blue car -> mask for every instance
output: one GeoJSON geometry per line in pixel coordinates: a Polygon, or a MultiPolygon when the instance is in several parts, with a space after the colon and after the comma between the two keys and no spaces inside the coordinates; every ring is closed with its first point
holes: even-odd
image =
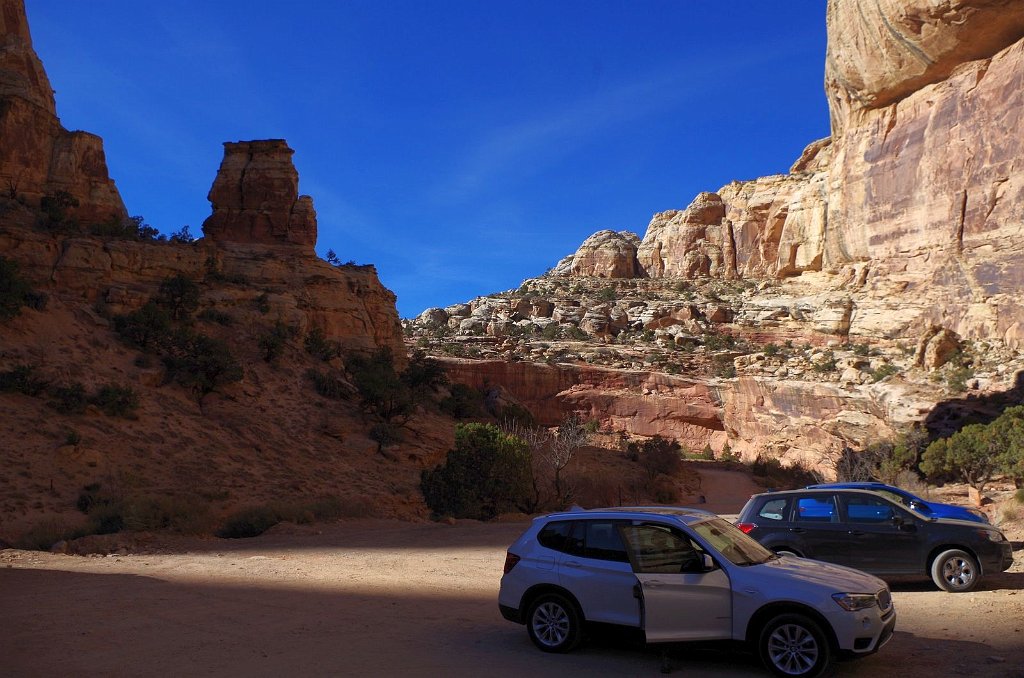
{"type": "Polygon", "coordinates": [[[957,519],[966,520],[988,524],[989,520],[982,511],[938,502],[929,502],[903,489],[878,482],[842,482],[811,485],[807,489],[860,489],[878,492],[892,500],[928,517],[957,519]]]}

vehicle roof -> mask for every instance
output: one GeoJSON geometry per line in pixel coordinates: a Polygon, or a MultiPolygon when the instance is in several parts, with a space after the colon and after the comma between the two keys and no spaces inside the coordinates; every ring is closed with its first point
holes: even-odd
{"type": "Polygon", "coordinates": [[[807,488],[788,490],[773,490],[753,495],[751,497],[772,496],[802,494],[816,494],[833,493],[837,491],[845,493],[865,494],[875,496],[884,496],[870,489],[865,488],[839,487],[807,487],[807,488]]]}
{"type": "Polygon", "coordinates": [[[584,517],[604,517],[621,519],[631,517],[637,518],[650,517],[665,517],[674,518],[685,524],[690,524],[711,518],[718,518],[717,514],[705,510],[687,507],[669,506],[625,506],[623,507],[608,507],[589,509],[583,509],[578,507],[568,510],[540,516],[541,519],[576,519],[584,517]]]}
{"type": "Polygon", "coordinates": [[[806,486],[809,489],[834,487],[841,488],[874,487],[880,487],[901,489],[878,481],[850,481],[844,482],[838,481],[829,483],[819,483],[806,486]]]}

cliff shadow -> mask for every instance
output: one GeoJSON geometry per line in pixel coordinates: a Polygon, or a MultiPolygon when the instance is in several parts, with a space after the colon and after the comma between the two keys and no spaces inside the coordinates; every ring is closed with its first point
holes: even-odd
{"type": "Polygon", "coordinates": [[[1014,384],[1010,389],[998,393],[986,394],[969,393],[959,398],[942,401],[935,406],[926,418],[924,424],[930,440],[948,436],[971,424],[987,424],[993,421],[1008,407],[1024,404],[1024,372],[1018,372],[1015,377],[1014,384]]]}

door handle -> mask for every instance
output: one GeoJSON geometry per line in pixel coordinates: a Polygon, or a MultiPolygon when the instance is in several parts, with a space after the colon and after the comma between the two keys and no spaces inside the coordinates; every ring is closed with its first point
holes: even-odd
{"type": "Polygon", "coordinates": [[[804,528],[794,527],[793,528],[789,528],[789,531],[795,533],[804,533],[806,530],[804,528]]]}
{"type": "Polygon", "coordinates": [[[865,533],[863,531],[855,530],[851,530],[850,529],[849,534],[855,536],[863,536],[865,533]]]}

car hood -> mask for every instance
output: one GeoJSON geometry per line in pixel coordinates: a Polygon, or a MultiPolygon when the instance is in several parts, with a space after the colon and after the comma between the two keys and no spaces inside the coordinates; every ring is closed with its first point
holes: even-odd
{"type": "Polygon", "coordinates": [[[796,579],[809,583],[817,584],[830,589],[834,592],[858,592],[873,593],[886,586],[882,580],[874,576],[852,568],[816,560],[791,556],[782,556],[759,565],[758,576],[764,578],[767,585],[777,583],[781,586],[796,579]]]}

